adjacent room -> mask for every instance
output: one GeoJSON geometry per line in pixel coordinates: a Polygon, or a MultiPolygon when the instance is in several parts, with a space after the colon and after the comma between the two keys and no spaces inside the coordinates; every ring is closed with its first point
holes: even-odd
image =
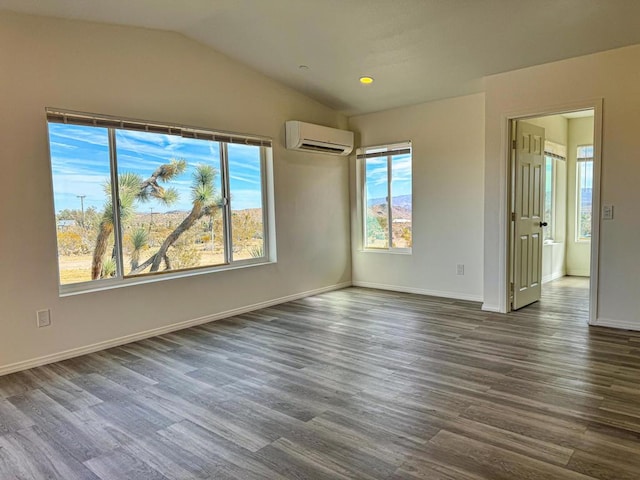
{"type": "MultiPolygon", "coordinates": [[[[529,169],[529,164],[521,159],[517,148],[512,158],[510,183],[512,210],[517,216],[510,233],[513,239],[509,253],[512,289],[512,306],[514,310],[531,306],[538,309],[564,309],[564,315],[582,316],[585,322],[589,321],[589,299],[597,293],[591,290],[590,278],[592,247],[591,240],[593,204],[594,110],[584,110],[513,121],[511,131],[536,127],[541,139],[536,168],[529,169]],[[543,229],[536,228],[531,244],[523,244],[531,218],[543,229]],[[569,293],[574,301],[567,304],[564,293],[569,293]],[[533,206],[527,197],[529,193],[539,205],[533,206]],[[538,208],[541,215],[530,214],[528,210],[538,208]],[[530,248],[535,254],[525,259],[530,248]],[[544,188],[543,199],[538,197],[544,188]],[[558,305],[558,293],[562,301],[558,305]]],[[[598,252],[593,249],[596,264],[598,252]]]]}
{"type": "Polygon", "coordinates": [[[0,479],[404,479],[640,479],[640,259],[636,248],[640,235],[637,130],[640,126],[640,3],[631,0],[439,1],[159,0],[0,0],[0,91],[2,95],[0,162],[0,479]]]}

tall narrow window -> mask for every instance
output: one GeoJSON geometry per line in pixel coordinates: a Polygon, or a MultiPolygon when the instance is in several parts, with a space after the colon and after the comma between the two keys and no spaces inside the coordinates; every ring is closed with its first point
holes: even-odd
{"type": "Polygon", "coordinates": [[[392,250],[410,252],[412,245],[412,169],[411,146],[410,142],[397,144],[363,148],[358,151],[358,158],[363,164],[363,191],[364,249],[392,250]]]}
{"type": "Polygon", "coordinates": [[[264,256],[264,234],[263,183],[263,173],[260,147],[247,145],[231,144],[227,146],[230,196],[232,255],[233,260],[256,258],[264,256]]]}
{"type": "MultiPolygon", "coordinates": [[[[102,250],[111,252],[115,249],[112,225],[104,225],[101,219],[112,210],[110,194],[110,180],[112,176],[109,142],[109,134],[106,128],[49,123],[49,139],[56,220],[60,285],[91,281],[92,256],[99,241],[102,250]]],[[[115,262],[111,262],[107,267],[110,275],[119,273],[115,262]]]]}
{"type": "Polygon", "coordinates": [[[556,211],[558,165],[566,161],[566,146],[547,140],[546,139],[544,151],[545,179],[545,192],[544,215],[544,221],[548,224],[543,228],[544,242],[553,242],[556,234],[556,211]]]}
{"type": "Polygon", "coordinates": [[[176,126],[153,124],[93,115],[47,110],[57,231],[61,293],[93,289],[95,285],[115,284],[129,278],[206,268],[215,269],[228,268],[238,264],[259,263],[267,260],[266,176],[265,167],[271,148],[271,140],[176,126]]]}
{"type": "Polygon", "coordinates": [[[553,241],[554,216],[555,172],[554,158],[548,155],[545,155],[545,191],[544,220],[547,224],[544,228],[544,241],[553,241]]]}
{"type": "Polygon", "coordinates": [[[593,145],[579,146],[577,150],[577,179],[576,236],[576,241],[589,241],[591,237],[592,209],[593,173],[593,145]]]}

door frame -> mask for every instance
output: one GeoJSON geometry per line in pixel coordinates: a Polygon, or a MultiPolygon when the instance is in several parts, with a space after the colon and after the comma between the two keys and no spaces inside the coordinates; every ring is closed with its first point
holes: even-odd
{"type": "Polygon", "coordinates": [[[595,324],[597,318],[599,274],[599,248],[601,209],[601,166],[603,98],[596,98],[587,100],[543,107],[534,107],[510,113],[504,117],[503,128],[503,151],[506,176],[502,179],[506,184],[505,194],[501,205],[502,235],[503,242],[500,246],[501,256],[505,261],[501,281],[502,311],[511,312],[510,289],[511,263],[511,201],[513,188],[512,181],[513,166],[512,157],[512,131],[516,121],[583,110],[594,109],[594,129],[593,134],[594,150],[592,206],[592,231],[590,251],[589,324],[595,324]]]}

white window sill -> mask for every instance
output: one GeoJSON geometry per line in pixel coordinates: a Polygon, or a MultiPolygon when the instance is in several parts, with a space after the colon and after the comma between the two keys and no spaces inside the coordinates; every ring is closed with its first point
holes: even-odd
{"type": "Polygon", "coordinates": [[[114,289],[137,285],[140,285],[196,276],[245,268],[273,264],[277,262],[261,259],[257,261],[238,262],[232,265],[226,265],[202,268],[184,271],[180,271],[169,273],[162,273],[132,277],[121,279],[112,279],[98,280],[74,284],[63,285],[59,287],[59,297],[65,297],[114,289]]]}
{"type": "Polygon", "coordinates": [[[380,249],[366,248],[364,249],[360,249],[360,253],[367,253],[384,254],[407,255],[412,255],[412,249],[380,249]]]}

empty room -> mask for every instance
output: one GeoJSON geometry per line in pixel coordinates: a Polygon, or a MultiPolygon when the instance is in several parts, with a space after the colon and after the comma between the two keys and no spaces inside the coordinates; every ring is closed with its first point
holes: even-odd
{"type": "Polygon", "coordinates": [[[635,128],[640,128],[640,3],[632,0],[437,1],[195,0],[0,0],[0,131],[0,480],[51,479],[426,479],[497,480],[640,479],[640,215],[640,166],[635,128]]]}

